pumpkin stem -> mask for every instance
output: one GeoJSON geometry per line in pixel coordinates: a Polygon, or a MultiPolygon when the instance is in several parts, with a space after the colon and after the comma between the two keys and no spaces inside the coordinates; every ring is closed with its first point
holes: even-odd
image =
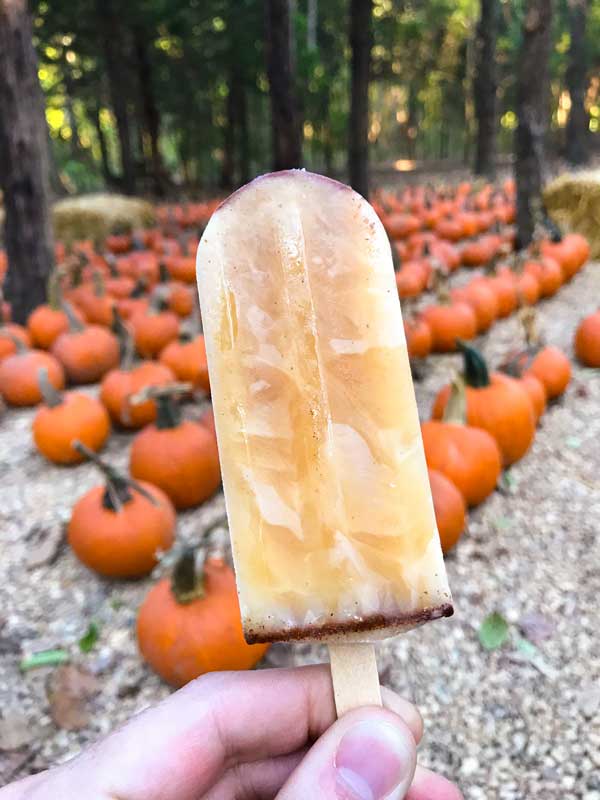
{"type": "Polygon", "coordinates": [[[465,379],[457,372],[452,380],[450,395],[443,414],[443,422],[460,425],[466,425],[466,394],[465,379]]]}
{"type": "Polygon", "coordinates": [[[191,548],[186,548],[177,561],[173,570],[171,581],[171,590],[177,602],[183,605],[188,604],[204,596],[204,568],[205,555],[200,556],[191,548]]]}
{"type": "Polygon", "coordinates": [[[159,283],[167,283],[170,279],[170,274],[168,268],[165,263],[161,261],[159,264],[159,283]]]}
{"type": "Polygon", "coordinates": [[[62,307],[67,317],[69,325],[69,328],[72,333],[78,333],[83,331],[84,327],[83,323],[79,320],[75,314],[73,307],[70,302],[63,300],[62,303],[62,307]]]}
{"type": "Polygon", "coordinates": [[[113,317],[111,327],[112,331],[116,334],[119,340],[121,363],[121,369],[128,371],[132,370],[135,353],[135,346],[133,338],[129,329],[125,323],[116,305],[112,309],[113,317]]]}
{"type": "Polygon", "coordinates": [[[157,286],[150,297],[149,312],[151,314],[157,314],[167,309],[168,305],[168,296],[169,292],[168,287],[162,286],[157,286]]]}
{"type": "Polygon", "coordinates": [[[38,371],[38,384],[44,400],[45,405],[51,408],[55,408],[61,404],[63,399],[61,392],[56,389],[50,382],[47,367],[40,367],[38,371]]]}
{"type": "Polygon", "coordinates": [[[129,296],[130,298],[134,299],[142,297],[146,294],[147,288],[147,283],[145,277],[141,277],[137,279],[137,280],[129,296]]]}
{"type": "Polygon", "coordinates": [[[193,391],[192,383],[184,383],[174,382],[163,386],[148,386],[129,397],[129,401],[135,405],[152,399],[156,401],[157,409],[156,428],[161,429],[171,429],[179,426],[182,420],[182,415],[180,407],[176,400],[177,396],[186,395],[193,391]]]}
{"type": "Polygon", "coordinates": [[[475,388],[482,388],[490,385],[489,371],[486,363],[483,357],[479,351],[465,342],[457,339],[456,344],[457,349],[463,353],[464,375],[465,385],[475,388]]]}
{"type": "MultiPolygon", "coordinates": [[[[7,337],[14,343],[17,354],[21,354],[26,353],[29,349],[22,339],[14,335],[14,333],[6,328],[2,328],[2,334],[7,337]]],[[[0,298],[0,305],[2,301],[0,298]]]]}
{"type": "Polygon", "coordinates": [[[92,274],[93,291],[95,296],[101,298],[106,297],[106,289],[103,274],[97,269],[95,269],[92,274]]]}
{"type": "Polygon", "coordinates": [[[110,276],[113,278],[119,278],[119,272],[117,268],[115,255],[111,253],[105,253],[104,258],[109,270],[110,276]]]}
{"type": "Polygon", "coordinates": [[[103,507],[116,513],[121,511],[124,505],[132,500],[132,489],[158,507],[159,503],[155,497],[136,481],[130,477],[124,475],[103,459],[95,452],[78,440],[73,440],[71,444],[73,448],[95,464],[105,477],[105,492],[103,498],[103,507]]]}
{"type": "Polygon", "coordinates": [[[47,287],[48,305],[53,311],[57,311],[61,310],[61,302],[62,298],[61,285],[60,283],[62,275],[59,269],[55,268],[50,272],[47,283],[47,287]]]}
{"type": "Polygon", "coordinates": [[[538,350],[541,346],[541,336],[539,331],[537,314],[534,308],[530,306],[525,306],[518,312],[523,329],[528,350],[538,350]]]}

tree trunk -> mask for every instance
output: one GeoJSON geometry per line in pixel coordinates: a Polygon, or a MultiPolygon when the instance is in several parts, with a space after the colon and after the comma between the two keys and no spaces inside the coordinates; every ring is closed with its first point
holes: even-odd
{"type": "Polygon", "coordinates": [[[145,131],[148,135],[150,150],[151,172],[155,194],[159,197],[163,197],[165,193],[163,164],[159,146],[160,126],[160,115],[156,100],[153,81],[153,69],[147,44],[147,34],[141,26],[136,25],[133,30],[141,105],[145,131]]]}
{"type": "Polygon", "coordinates": [[[499,0],[480,0],[480,17],[477,27],[475,43],[475,75],[473,85],[473,91],[477,130],[475,166],[475,173],[493,179],[495,175],[496,137],[496,96],[497,90],[496,47],[499,13],[499,0]]]}
{"type": "Polygon", "coordinates": [[[266,18],[266,51],[267,73],[270,89],[271,119],[273,146],[273,169],[278,170],[300,167],[302,163],[301,140],[293,73],[289,0],[265,0],[266,18]]]}
{"type": "Polygon", "coordinates": [[[226,102],[226,122],[224,131],[223,148],[223,158],[221,171],[220,188],[230,190],[235,184],[235,152],[237,120],[235,89],[235,67],[231,71],[226,102]]]}
{"type": "Polygon", "coordinates": [[[352,0],[350,14],[350,44],[352,52],[351,69],[351,103],[349,125],[349,163],[348,168],[350,185],[367,199],[369,194],[368,152],[369,110],[368,96],[371,64],[371,51],[373,38],[372,29],[372,0],[352,0]]]}
{"type": "Polygon", "coordinates": [[[308,0],[307,7],[307,48],[310,52],[316,50],[317,46],[318,11],[318,0],[308,0]]]}
{"type": "Polygon", "coordinates": [[[9,266],[5,282],[6,297],[11,302],[14,320],[23,324],[32,310],[45,301],[47,279],[52,267],[53,255],[49,193],[47,128],[45,123],[41,91],[38,81],[36,56],[32,43],[32,26],[26,0],[0,0],[0,185],[4,193],[5,217],[4,236],[9,266]]]}
{"type": "Polygon", "coordinates": [[[536,223],[541,215],[542,200],[541,195],[543,178],[545,141],[549,115],[549,57],[551,45],[552,0],[529,0],[523,24],[523,36],[517,82],[517,109],[518,123],[515,135],[515,169],[517,188],[517,248],[525,248],[531,243],[536,223]]]}
{"type": "Polygon", "coordinates": [[[134,194],[136,186],[135,163],[132,146],[130,122],[126,91],[124,91],[124,81],[126,80],[127,70],[123,60],[123,54],[126,50],[121,33],[122,28],[118,13],[114,5],[114,0],[96,0],[96,10],[102,42],[111,101],[115,115],[120,148],[122,171],[122,188],[125,193],[134,194]]]}
{"type": "Polygon", "coordinates": [[[586,27],[588,8],[588,0],[568,0],[569,12],[570,38],[569,60],[566,75],[566,81],[571,100],[571,107],[566,130],[566,158],[572,165],[583,165],[589,161],[589,115],[585,107],[585,97],[587,86],[586,27]]]}
{"type": "Polygon", "coordinates": [[[249,136],[248,113],[247,91],[243,81],[239,81],[239,94],[237,98],[239,150],[239,182],[243,185],[249,181],[251,169],[250,164],[250,141],[249,136]]]}
{"type": "Polygon", "coordinates": [[[111,187],[113,185],[114,179],[110,169],[110,164],[108,151],[108,147],[105,134],[101,122],[101,108],[100,103],[97,103],[93,114],[93,118],[101,154],[101,161],[103,177],[107,187],[111,187]]]}

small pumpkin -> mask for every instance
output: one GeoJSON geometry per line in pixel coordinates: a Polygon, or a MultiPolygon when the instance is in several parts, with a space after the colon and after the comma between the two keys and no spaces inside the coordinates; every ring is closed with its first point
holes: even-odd
{"type": "Polygon", "coordinates": [[[104,576],[114,578],[134,578],[146,575],[157,565],[159,552],[168,550],[173,545],[177,515],[168,497],[158,488],[148,483],[134,481],[120,473],[79,442],[75,442],[74,447],[98,466],[105,478],[105,484],[93,487],[80,498],[73,508],[67,531],[69,543],[75,554],[86,566],[104,576]]]}
{"type": "Polygon", "coordinates": [[[430,328],[426,321],[420,318],[411,320],[407,320],[404,324],[408,353],[411,358],[425,358],[430,354],[432,347],[432,336],[430,328]]]}
{"type": "Polygon", "coordinates": [[[591,367],[600,368],[600,311],[596,311],[583,319],[578,326],[575,335],[575,339],[574,346],[576,355],[580,362],[586,366],[591,367]]]}
{"type": "Polygon", "coordinates": [[[472,282],[463,287],[455,289],[451,292],[452,299],[456,302],[464,302],[471,306],[476,316],[478,334],[487,331],[495,321],[498,315],[498,303],[495,292],[481,279],[480,280],[472,282]]]}
{"type": "Polygon", "coordinates": [[[250,669],[258,663],[269,648],[268,644],[246,644],[243,634],[235,578],[232,570],[220,557],[208,557],[199,571],[194,553],[189,551],[184,553],[175,568],[172,579],[162,579],[151,589],[140,607],[137,623],[137,639],[142,656],[155,672],[171,685],[179,687],[207,672],[250,669]]]}
{"type": "Polygon", "coordinates": [[[101,450],[110,434],[110,421],[106,409],[96,398],[77,392],[67,392],[62,394],[49,383],[47,368],[40,368],[39,373],[39,383],[45,403],[38,410],[33,420],[32,429],[34,442],[39,452],[52,462],[59,464],[74,464],[83,461],[85,456],[73,447],[73,440],[79,440],[94,452],[101,450]]]}
{"type": "MultiPolygon", "coordinates": [[[[50,349],[58,337],[69,329],[69,319],[61,305],[62,300],[60,287],[61,275],[60,270],[53,270],[48,281],[48,303],[38,306],[30,315],[27,321],[27,327],[33,343],[36,347],[46,350],[50,349]]],[[[73,309],[74,316],[82,322],[83,318],[78,310],[73,309]]]]}
{"type": "Polygon", "coordinates": [[[473,339],[477,333],[477,319],[475,313],[470,305],[464,302],[460,302],[444,303],[427,307],[422,313],[422,317],[429,327],[432,335],[432,349],[437,352],[448,352],[455,351],[457,340],[473,339]]]}
{"type": "Polygon", "coordinates": [[[533,374],[543,383],[548,399],[553,399],[563,394],[571,380],[572,372],[570,361],[561,350],[553,346],[545,346],[538,350],[537,354],[533,357],[525,374],[533,374]]]}
{"type": "Polygon", "coordinates": [[[155,358],[172,341],[177,338],[179,331],[179,317],[171,311],[165,310],[166,302],[163,291],[155,291],[147,310],[140,313],[134,313],[130,318],[130,323],[137,351],[140,356],[146,358],[155,358]]]}
{"type": "Polygon", "coordinates": [[[69,317],[70,330],[58,336],[52,347],[51,352],[62,364],[70,382],[74,384],[94,383],[101,379],[108,371],[118,365],[120,356],[118,338],[104,326],[96,325],[84,325],[76,318],[71,307],[68,303],[64,303],[65,310],[69,317]]]}
{"type": "Polygon", "coordinates": [[[200,389],[210,393],[209,377],[204,336],[200,334],[191,339],[185,335],[180,335],[179,339],[171,342],[161,351],[159,361],[171,371],[179,381],[187,382],[200,389]]]}
{"type": "Polygon", "coordinates": [[[130,454],[130,472],[136,479],[148,481],[161,488],[170,497],[176,508],[183,509],[197,506],[214,494],[220,484],[221,478],[217,446],[215,438],[207,428],[195,422],[183,420],[179,406],[175,400],[176,395],[188,394],[192,387],[188,384],[176,384],[169,386],[149,388],[132,398],[132,402],[145,401],[151,398],[156,399],[158,410],[156,421],[137,434],[132,443],[130,454]]]}
{"type": "Polygon", "coordinates": [[[466,522],[466,508],[462,494],[449,478],[436,470],[430,468],[428,472],[437,526],[441,544],[444,554],[448,553],[456,544],[464,531],[466,522]]]}
{"type": "Polygon", "coordinates": [[[157,412],[155,401],[150,398],[145,402],[133,404],[129,398],[150,386],[163,386],[172,382],[176,377],[168,366],[152,361],[143,361],[134,367],[133,361],[134,349],[133,341],[126,327],[121,323],[121,333],[123,344],[124,355],[120,366],[108,372],[102,379],[100,390],[100,399],[108,411],[113,422],[121,427],[129,429],[138,429],[155,421],[157,412]]]}
{"type": "MultiPolygon", "coordinates": [[[[486,430],[496,439],[502,454],[504,464],[508,466],[522,457],[532,444],[535,432],[535,420],[533,408],[527,392],[518,380],[499,372],[490,374],[485,361],[477,350],[463,342],[457,343],[463,354],[464,368],[463,376],[466,384],[466,419],[468,424],[486,430]]],[[[438,394],[434,402],[432,413],[432,419],[442,419],[444,411],[450,395],[451,387],[446,385],[438,394]]]]}
{"type": "Polygon", "coordinates": [[[32,346],[31,338],[26,328],[14,323],[5,323],[0,328],[0,362],[5,358],[16,353],[18,346],[17,339],[26,349],[32,346]]]}
{"type": "Polygon", "coordinates": [[[65,373],[59,361],[50,354],[41,350],[29,349],[16,337],[13,341],[17,348],[17,352],[3,359],[0,363],[0,394],[9,405],[18,406],[34,406],[41,402],[43,398],[39,383],[39,368],[46,368],[50,384],[57,389],[62,389],[65,385],[65,373]]]}
{"type": "Polygon", "coordinates": [[[527,392],[531,400],[535,415],[536,423],[540,419],[546,409],[547,397],[545,388],[542,382],[532,373],[526,373],[521,377],[520,382],[527,392]]]}
{"type": "Polygon", "coordinates": [[[487,431],[466,424],[466,402],[464,382],[457,376],[453,382],[451,394],[442,421],[432,420],[424,422],[421,427],[424,447],[428,467],[442,473],[453,482],[460,491],[467,505],[474,506],[482,502],[495,490],[502,468],[502,456],[496,441],[487,431]]]}

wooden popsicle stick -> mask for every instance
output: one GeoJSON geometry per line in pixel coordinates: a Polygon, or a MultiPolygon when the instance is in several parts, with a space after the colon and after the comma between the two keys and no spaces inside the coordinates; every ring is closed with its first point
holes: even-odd
{"type": "Polygon", "coordinates": [[[382,705],[381,693],[374,646],[368,643],[349,643],[345,644],[328,644],[336,709],[338,718],[351,709],[367,705],[382,705]]]}

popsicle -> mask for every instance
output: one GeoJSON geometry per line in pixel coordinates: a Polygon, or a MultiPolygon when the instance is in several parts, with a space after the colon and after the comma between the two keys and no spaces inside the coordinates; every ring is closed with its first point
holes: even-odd
{"type": "Polygon", "coordinates": [[[371,642],[453,613],[435,519],[389,243],[386,233],[372,207],[349,187],[322,176],[295,170],[263,175],[236,192],[213,213],[198,247],[197,271],[212,396],[230,532],[245,636],[249,643],[283,640],[321,640],[327,642],[371,642]]]}

